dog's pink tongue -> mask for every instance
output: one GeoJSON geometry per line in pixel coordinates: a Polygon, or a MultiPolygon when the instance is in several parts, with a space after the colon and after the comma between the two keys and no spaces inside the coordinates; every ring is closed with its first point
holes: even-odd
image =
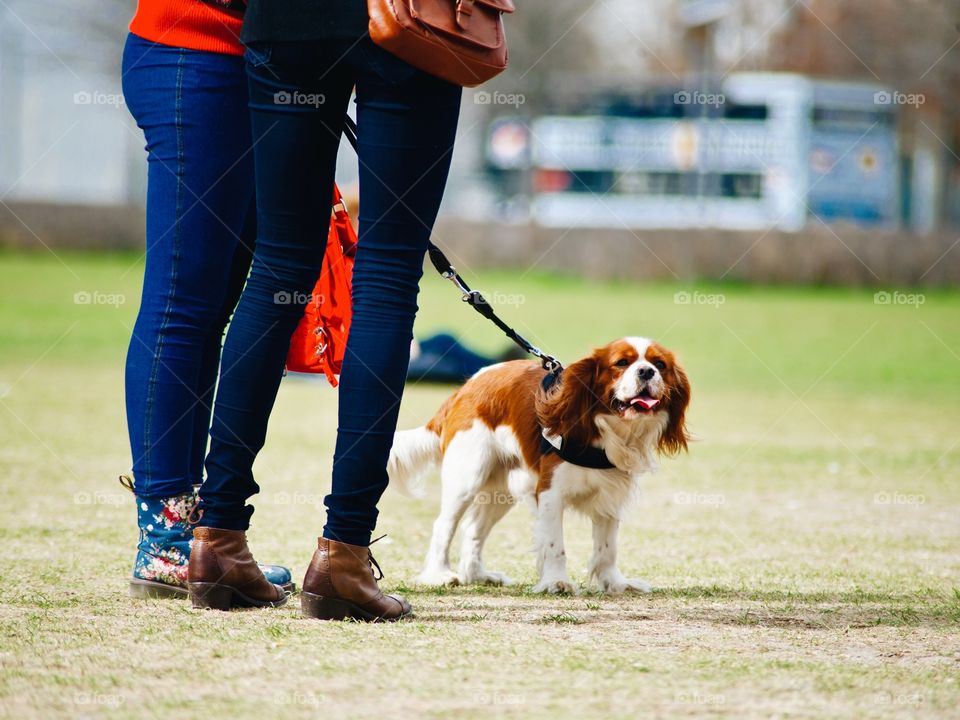
{"type": "Polygon", "coordinates": [[[655,407],[660,403],[659,399],[652,398],[646,397],[638,397],[631,400],[631,405],[642,405],[645,409],[649,410],[655,407]]]}

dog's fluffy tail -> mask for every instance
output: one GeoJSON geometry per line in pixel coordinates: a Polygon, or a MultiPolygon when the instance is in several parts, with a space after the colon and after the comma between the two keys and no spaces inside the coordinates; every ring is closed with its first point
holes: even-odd
{"type": "Polygon", "coordinates": [[[415,497],[422,497],[424,493],[423,477],[429,470],[438,465],[441,459],[441,439],[437,432],[427,426],[423,426],[415,429],[398,431],[395,435],[387,467],[390,484],[404,494],[415,497]]]}

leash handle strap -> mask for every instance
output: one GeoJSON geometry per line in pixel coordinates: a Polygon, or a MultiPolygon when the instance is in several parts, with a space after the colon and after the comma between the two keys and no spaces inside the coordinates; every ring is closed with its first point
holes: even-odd
{"type": "MultiPolygon", "coordinates": [[[[560,361],[536,347],[498,317],[492,307],[479,291],[472,290],[459,274],[440,248],[428,239],[428,252],[432,265],[442,277],[451,281],[461,293],[461,299],[503,331],[508,338],[528,353],[540,359],[544,369],[557,374],[563,369],[560,361]]],[[[352,117],[346,116],[344,123],[344,135],[355,151],[358,151],[357,126],[352,117]]]]}

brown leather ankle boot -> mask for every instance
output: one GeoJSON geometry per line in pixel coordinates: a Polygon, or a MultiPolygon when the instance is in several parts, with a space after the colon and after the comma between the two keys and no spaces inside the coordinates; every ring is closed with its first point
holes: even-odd
{"type": "Polygon", "coordinates": [[[411,606],[403,598],[383,593],[376,582],[384,576],[368,547],[349,545],[321,537],[304,580],[301,597],[302,612],[305,616],[327,620],[341,620],[349,618],[366,621],[395,621],[412,615],[411,606]],[[380,573],[378,578],[374,573],[374,567],[380,573]]]}
{"type": "Polygon", "coordinates": [[[256,563],[248,547],[245,532],[207,527],[196,527],[193,531],[194,539],[188,569],[188,583],[189,593],[194,607],[228,610],[234,607],[275,607],[283,605],[287,600],[287,593],[279,586],[270,583],[256,563]]]}

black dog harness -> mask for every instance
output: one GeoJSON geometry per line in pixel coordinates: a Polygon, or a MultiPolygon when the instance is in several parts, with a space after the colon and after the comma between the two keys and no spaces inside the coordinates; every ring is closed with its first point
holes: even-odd
{"type": "MultiPolygon", "coordinates": [[[[565,461],[578,466],[593,469],[612,469],[616,467],[609,459],[604,450],[590,445],[580,446],[570,445],[560,436],[547,436],[545,427],[541,429],[540,449],[543,454],[556,454],[565,461]]],[[[541,388],[545,393],[561,381],[561,371],[556,372],[548,372],[541,383],[541,388]]]]}

